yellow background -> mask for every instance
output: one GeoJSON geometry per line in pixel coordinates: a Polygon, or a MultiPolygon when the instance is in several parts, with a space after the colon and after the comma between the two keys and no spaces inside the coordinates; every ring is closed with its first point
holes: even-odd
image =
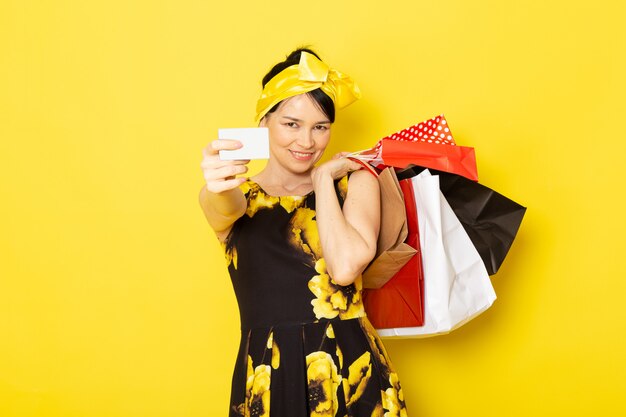
{"type": "Polygon", "coordinates": [[[177,1],[0,1],[0,416],[117,417],[226,416],[232,368],[238,341],[238,312],[220,248],[198,205],[198,192],[204,181],[200,167],[201,151],[222,127],[251,127],[262,75],[296,46],[311,43],[325,61],[357,79],[364,98],[339,113],[329,153],[367,148],[379,137],[444,112],[458,143],[476,147],[480,181],[530,208],[511,252],[493,282],[499,299],[488,311],[452,334],[428,339],[386,342],[402,382],[410,416],[561,416],[622,415],[626,410],[626,333],[624,261],[624,126],[626,10],[621,1],[387,1],[245,2],[177,1]]]}

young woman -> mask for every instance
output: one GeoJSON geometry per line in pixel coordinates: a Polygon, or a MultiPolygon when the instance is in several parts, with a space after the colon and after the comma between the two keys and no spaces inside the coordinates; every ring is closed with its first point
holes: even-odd
{"type": "Polygon", "coordinates": [[[203,151],[202,168],[206,182],[200,193],[200,203],[207,219],[223,246],[240,313],[241,340],[232,380],[230,416],[269,416],[276,417],[323,416],[407,416],[400,383],[382,343],[363,309],[361,274],[375,255],[380,223],[379,189],[377,179],[357,163],[339,154],[325,163],[316,166],[329,142],[336,108],[342,108],[359,98],[360,92],[350,77],[328,66],[310,49],[297,49],[282,62],[275,65],[263,79],[263,91],[257,105],[257,121],[270,132],[270,157],[265,168],[255,177],[237,176],[247,173],[247,161],[220,161],[218,150],[240,148],[240,142],[223,139],[213,140],[203,151]]]}

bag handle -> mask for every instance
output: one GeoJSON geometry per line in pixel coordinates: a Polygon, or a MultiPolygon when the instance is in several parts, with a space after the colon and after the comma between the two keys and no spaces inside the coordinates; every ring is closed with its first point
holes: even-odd
{"type": "Polygon", "coordinates": [[[357,158],[351,157],[352,156],[347,156],[345,157],[351,160],[360,164],[376,177],[378,177],[378,173],[373,166],[357,158]]]}

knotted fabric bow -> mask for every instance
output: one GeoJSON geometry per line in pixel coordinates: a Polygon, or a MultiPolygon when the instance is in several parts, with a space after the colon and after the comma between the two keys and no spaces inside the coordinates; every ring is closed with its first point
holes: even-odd
{"type": "Polygon", "coordinates": [[[347,106],[361,97],[361,93],[357,85],[350,76],[331,68],[312,54],[302,51],[299,64],[288,67],[272,78],[265,86],[257,103],[255,123],[258,123],[265,114],[275,105],[284,99],[320,88],[324,92],[332,99],[336,109],[340,109],[347,106]]]}

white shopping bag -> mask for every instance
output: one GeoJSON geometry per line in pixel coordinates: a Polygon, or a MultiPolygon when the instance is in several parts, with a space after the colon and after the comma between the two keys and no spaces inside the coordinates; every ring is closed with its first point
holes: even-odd
{"type": "Polygon", "coordinates": [[[439,188],[439,177],[431,175],[428,169],[411,179],[414,190],[417,213],[424,277],[424,325],[419,327],[409,327],[377,330],[381,337],[422,337],[448,333],[462,325],[490,307],[496,298],[489,276],[481,257],[439,188]]]}

